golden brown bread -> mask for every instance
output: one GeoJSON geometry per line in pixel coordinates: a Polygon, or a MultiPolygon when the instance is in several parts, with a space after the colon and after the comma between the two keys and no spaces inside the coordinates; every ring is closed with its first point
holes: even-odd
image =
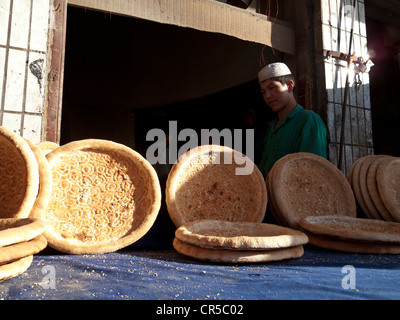
{"type": "Polygon", "coordinates": [[[292,259],[301,257],[304,253],[304,249],[302,245],[288,248],[258,251],[250,250],[235,250],[213,249],[203,248],[192,245],[175,238],[173,242],[173,246],[179,253],[195,259],[220,263],[262,263],[282,260],[287,259],[292,259]]]}
{"type": "Polygon", "coordinates": [[[344,240],[378,242],[391,243],[400,244],[400,223],[384,221],[375,219],[346,217],[344,216],[321,216],[317,217],[309,216],[300,221],[300,225],[303,230],[319,235],[323,235],[333,237],[344,240]]]}
{"type": "Polygon", "coordinates": [[[42,221],[28,218],[23,219],[9,218],[4,219],[0,219],[0,246],[4,246],[11,245],[16,243],[28,241],[33,239],[42,234],[46,228],[46,224],[42,221]]]}
{"type": "Polygon", "coordinates": [[[271,173],[271,186],[279,217],[284,221],[285,225],[291,228],[298,229],[300,220],[308,215],[315,216],[330,215],[347,216],[356,217],[356,205],[353,192],[347,180],[339,169],[327,160],[319,156],[307,153],[296,153],[287,155],[276,162],[271,173]]]}
{"type": "Polygon", "coordinates": [[[0,247],[0,265],[24,258],[28,256],[36,254],[43,250],[47,245],[47,240],[43,235],[39,235],[39,236],[31,240],[14,244],[8,246],[0,247]]]}
{"type": "Polygon", "coordinates": [[[158,214],[161,204],[161,196],[160,185],[155,170],[141,155],[126,146],[111,141],[94,139],[75,141],[57,148],[46,156],[52,173],[52,179],[53,189],[51,199],[46,211],[41,217],[48,224],[45,233],[49,246],[61,251],[74,254],[91,254],[115,251],[132,244],[146,234],[153,224],[158,214]]]}
{"type": "Polygon", "coordinates": [[[308,240],[307,236],[302,232],[277,225],[261,223],[239,222],[233,222],[213,220],[197,220],[185,224],[178,228],[175,233],[176,238],[190,244],[205,248],[216,248],[234,250],[266,250],[291,247],[306,244],[308,240]]]}
{"type": "Polygon", "coordinates": [[[379,193],[382,200],[386,208],[390,213],[394,220],[400,222],[400,158],[385,158],[380,162],[378,167],[376,176],[379,193]]]}
{"type": "Polygon", "coordinates": [[[227,221],[261,222],[264,217],[268,200],[266,187],[264,179],[260,171],[247,157],[228,147],[212,145],[198,147],[181,156],[173,166],[169,174],[166,187],[166,201],[169,214],[176,227],[195,220],[212,219],[227,221]],[[244,159],[246,164],[252,164],[252,171],[245,175],[238,174],[238,170],[245,166],[236,162],[235,159],[244,159]]]}
{"type": "Polygon", "coordinates": [[[0,127],[0,218],[27,218],[29,215],[37,197],[39,185],[39,179],[38,164],[35,156],[28,144],[22,137],[5,127],[0,127]]]}
{"type": "Polygon", "coordinates": [[[0,282],[17,276],[21,274],[27,270],[30,266],[33,260],[33,255],[26,257],[6,264],[0,265],[0,282]]]}

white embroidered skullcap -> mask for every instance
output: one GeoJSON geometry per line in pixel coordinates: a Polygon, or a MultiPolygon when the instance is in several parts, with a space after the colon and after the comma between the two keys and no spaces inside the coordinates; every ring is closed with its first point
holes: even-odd
{"type": "Polygon", "coordinates": [[[292,74],[292,73],[286,64],[279,62],[277,63],[272,63],[266,66],[259,71],[258,75],[259,81],[260,83],[268,79],[274,78],[277,77],[286,76],[292,74]]]}

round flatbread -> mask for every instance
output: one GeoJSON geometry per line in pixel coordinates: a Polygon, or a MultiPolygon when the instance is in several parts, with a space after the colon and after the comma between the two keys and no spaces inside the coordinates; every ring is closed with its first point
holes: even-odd
{"type": "Polygon", "coordinates": [[[46,225],[43,221],[39,220],[35,220],[28,218],[22,219],[8,218],[6,219],[0,219],[0,246],[6,246],[21,242],[29,241],[35,238],[43,233],[46,227],[46,225]]]}
{"type": "Polygon", "coordinates": [[[301,246],[263,251],[256,251],[252,250],[250,251],[215,249],[202,248],[184,242],[175,237],[173,244],[175,250],[182,254],[195,259],[212,262],[221,263],[260,263],[278,261],[288,259],[300,258],[304,253],[304,248],[301,246]]]}
{"type": "Polygon", "coordinates": [[[48,154],[47,158],[52,175],[53,189],[51,199],[46,211],[41,217],[47,224],[45,235],[48,241],[48,245],[60,251],[73,254],[90,254],[112,252],[132,244],[145,235],[152,226],[158,214],[161,204],[161,190],[157,175],[150,163],[139,154],[127,146],[106,140],[89,139],[67,143],[48,154]]]}
{"type": "Polygon", "coordinates": [[[35,156],[28,144],[23,138],[11,130],[4,127],[0,127],[0,218],[27,218],[29,215],[37,197],[39,185],[39,181],[38,164],[35,156]]]}
{"type": "Polygon", "coordinates": [[[300,220],[300,225],[303,230],[308,231],[314,234],[323,235],[345,240],[357,241],[380,242],[400,244],[400,223],[371,219],[356,218],[340,216],[310,216],[300,220]]]}
{"type": "Polygon", "coordinates": [[[360,193],[366,207],[371,216],[376,219],[384,219],[376,207],[374,203],[368,190],[367,182],[367,178],[368,172],[372,163],[382,158],[381,156],[377,155],[370,155],[365,157],[360,167],[359,177],[360,193]]]}
{"type": "Polygon", "coordinates": [[[344,175],[331,163],[327,160],[319,156],[308,153],[297,153],[287,155],[276,162],[273,168],[271,179],[272,187],[279,215],[288,227],[298,229],[298,224],[301,219],[307,216],[337,215],[342,216],[356,216],[356,205],[354,196],[350,186],[344,175]]]}
{"type": "Polygon", "coordinates": [[[367,175],[367,186],[368,192],[377,210],[382,218],[387,221],[395,221],[388,210],[386,208],[380,196],[377,184],[376,178],[377,170],[381,160],[391,158],[390,156],[381,155],[383,156],[376,157],[371,163],[368,170],[367,175]]]}
{"type": "Polygon", "coordinates": [[[282,226],[287,226],[287,225],[280,215],[278,206],[277,206],[274,194],[273,185],[272,187],[271,177],[273,173],[273,168],[271,168],[271,169],[267,175],[266,180],[267,189],[268,193],[268,207],[273,216],[278,224],[282,226]]]}
{"type": "Polygon", "coordinates": [[[370,212],[368,209],[367,205],[366,205],[361,193],[360,178],[360,173],[361,167],[366,158],[367,157],[361,157],[353,163],[350,170],[352,174],[349,174],[349,179],[351,182],[351,187],[354,193],[355,198],[358,205],[364,215],[369,218],[373,219],[375,218],[370,212]]]}
{"type": "Polygon", "coordinates": [[[33,255],[26,257],[7,264],[1,265],[0,266],[0,282],[17,276],[21,274],[27,270],[30,266],[33,260],[33,255]]]}
{"type": "Polygon", "coordinates": [[[43,211],[45,211],[49,203],[51,195],[52,189],[52,178],[47,159],[38,147],[34,143],[27,139],[25,139],[28,144],[34,153],[38,164],[39,182],[39,187],[37,196],[34,204],[31,210],[29,217],[35,219],[41,215],[43,211]]]}
{"type": "Polygon", "coordinates": [[[54,142],[48,141],[44,141],[37,144],[38,147],[45,156],[49,153],[61,146],[60,145],[54,142]]]}
{"type": "Polygon", "coordinates": [[[359,242],[344,240],[337,239],[314,234],[308,233],[309,239],[309,243],[316,246],[327,249],[345,252],[351,253],[368,254],[400,254],[400,244],[383,243],[369,242],[359,242]]]}
{"type": "Polygon", "coordinates": [[[306,244],[308,240],[307,236],[302,232],[288,228],[271,224],[243,222],[233,222],[213,220],[197,220],[185,224],[178,228],[175,233],[176,238],[190,244],[205,248],[215,248],[235,250],[267,250],[291,247],[306,244]]]}
{"type": "MultiPolygon", "coordinates": [[[[355,176],[354,172],[356,172],[356,176],[359,177],[359,167],[364,159],[362,158],[357,159],[352,165],[349,170],[347,179],[353,191],[355,197],[356,203],[357,216],[361,217],[365,217],[372,218],[372,216],[368,215],[370,214],[365,212],[365,205],[363,209],[363,203],[360,204],[360,199],[358,198],[359,194],[355,192],[355,188],[354,186],[356,181],[357,181],[359,181],[357,177],[356,179],[355,176]]],[[[359,188],[359,186],[358,182],[357,183],[357,188],[359,188]]]]}
{"type": "Polygon", "coordinates": [[[400,222],[400,158],[388,158],[381,161],[378,167],[376,176],[379,193],[382,200],[385,206],[395,221],[400,222]]]}
{"type": "Polygon", "coordinates": [[[43,235],[39,235],[39,236],[32,240],[11,245],[3,247],[0,247],[0,265],[6,263],[21,259],[28,256],[36,254],[43,250],[47,245],[47,240],[43,235]]]}
{"type": "Polygon", "coordinates": [[[228,221],[261,222],[264,217],[268,199],[265,181],[260,171],[248,157],[228,147],[211,145],[197,147],[181,156],[173,166],[168,177],[166,187],[166,201],[169,214],[176,227],[191,221],[209,219],[228,221]]]}

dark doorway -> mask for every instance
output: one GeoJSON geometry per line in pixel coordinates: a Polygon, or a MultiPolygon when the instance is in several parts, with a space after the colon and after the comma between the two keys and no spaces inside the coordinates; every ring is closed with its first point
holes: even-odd
{"type": "Polygon", "coordinates": [[[88,138],[98,138],[111,140],[130,146],[144,155],[147,144],[146,133],[153,128],[165,128],[169,120],[177,120],[179,128],[205,129],[210,128],[245,128],[242,115],[246,109],[253,109],[259,120],[265,123],[272,116],[262,100],[256,76],[259,68],[260,54],[263,50],[262,45],[240,40],[220,34],[208,33],[192,29],[168,25],[81,8],[68,6],[68,11],[62,122],[61,128],[61,143],[88,138]]]}
{"type": "Polygon", "coordinates": [[[372,50],[372,60],[374,64],[370,72],[370,79],[372,115],[372,119],[375,154],[385,154],[400,157],[400,99],[398,93],[398,84],[400,81],[400,29],[387,23],[371,18],[367,18],[367,24],[368,42],[369,50],[372,50]]]}

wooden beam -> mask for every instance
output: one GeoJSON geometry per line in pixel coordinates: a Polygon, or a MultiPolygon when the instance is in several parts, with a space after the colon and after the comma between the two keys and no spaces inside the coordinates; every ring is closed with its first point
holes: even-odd
{"type": "Polygon", "coordinates": [[[202,31],[220,33],[235,37],[243,40],[250,41],[266,45],[282,52],[295,55],[295,35],[294,28],[289,24],[277,20],[273,22],[269,20],[267,16],[257,13],[232,6],[213,0],[115,0],[111,1],[107,0],[68,0],[68,4],[89,8],[106,12],[134,17],[162,23],[197,29],[202,31]]]}
{"type": "Polygon", "coordinates": [[[67,0],[53,0],[50,12],[51,17],[50,36],[49,34],[51,43],[49,54],[49,63],[50,67],[48,72],[46,109],[44,131],[44,140],[60,143],[60,137],[62,104],[63,83],[64,75],[65,43],[67,10],[67,0]]]}

